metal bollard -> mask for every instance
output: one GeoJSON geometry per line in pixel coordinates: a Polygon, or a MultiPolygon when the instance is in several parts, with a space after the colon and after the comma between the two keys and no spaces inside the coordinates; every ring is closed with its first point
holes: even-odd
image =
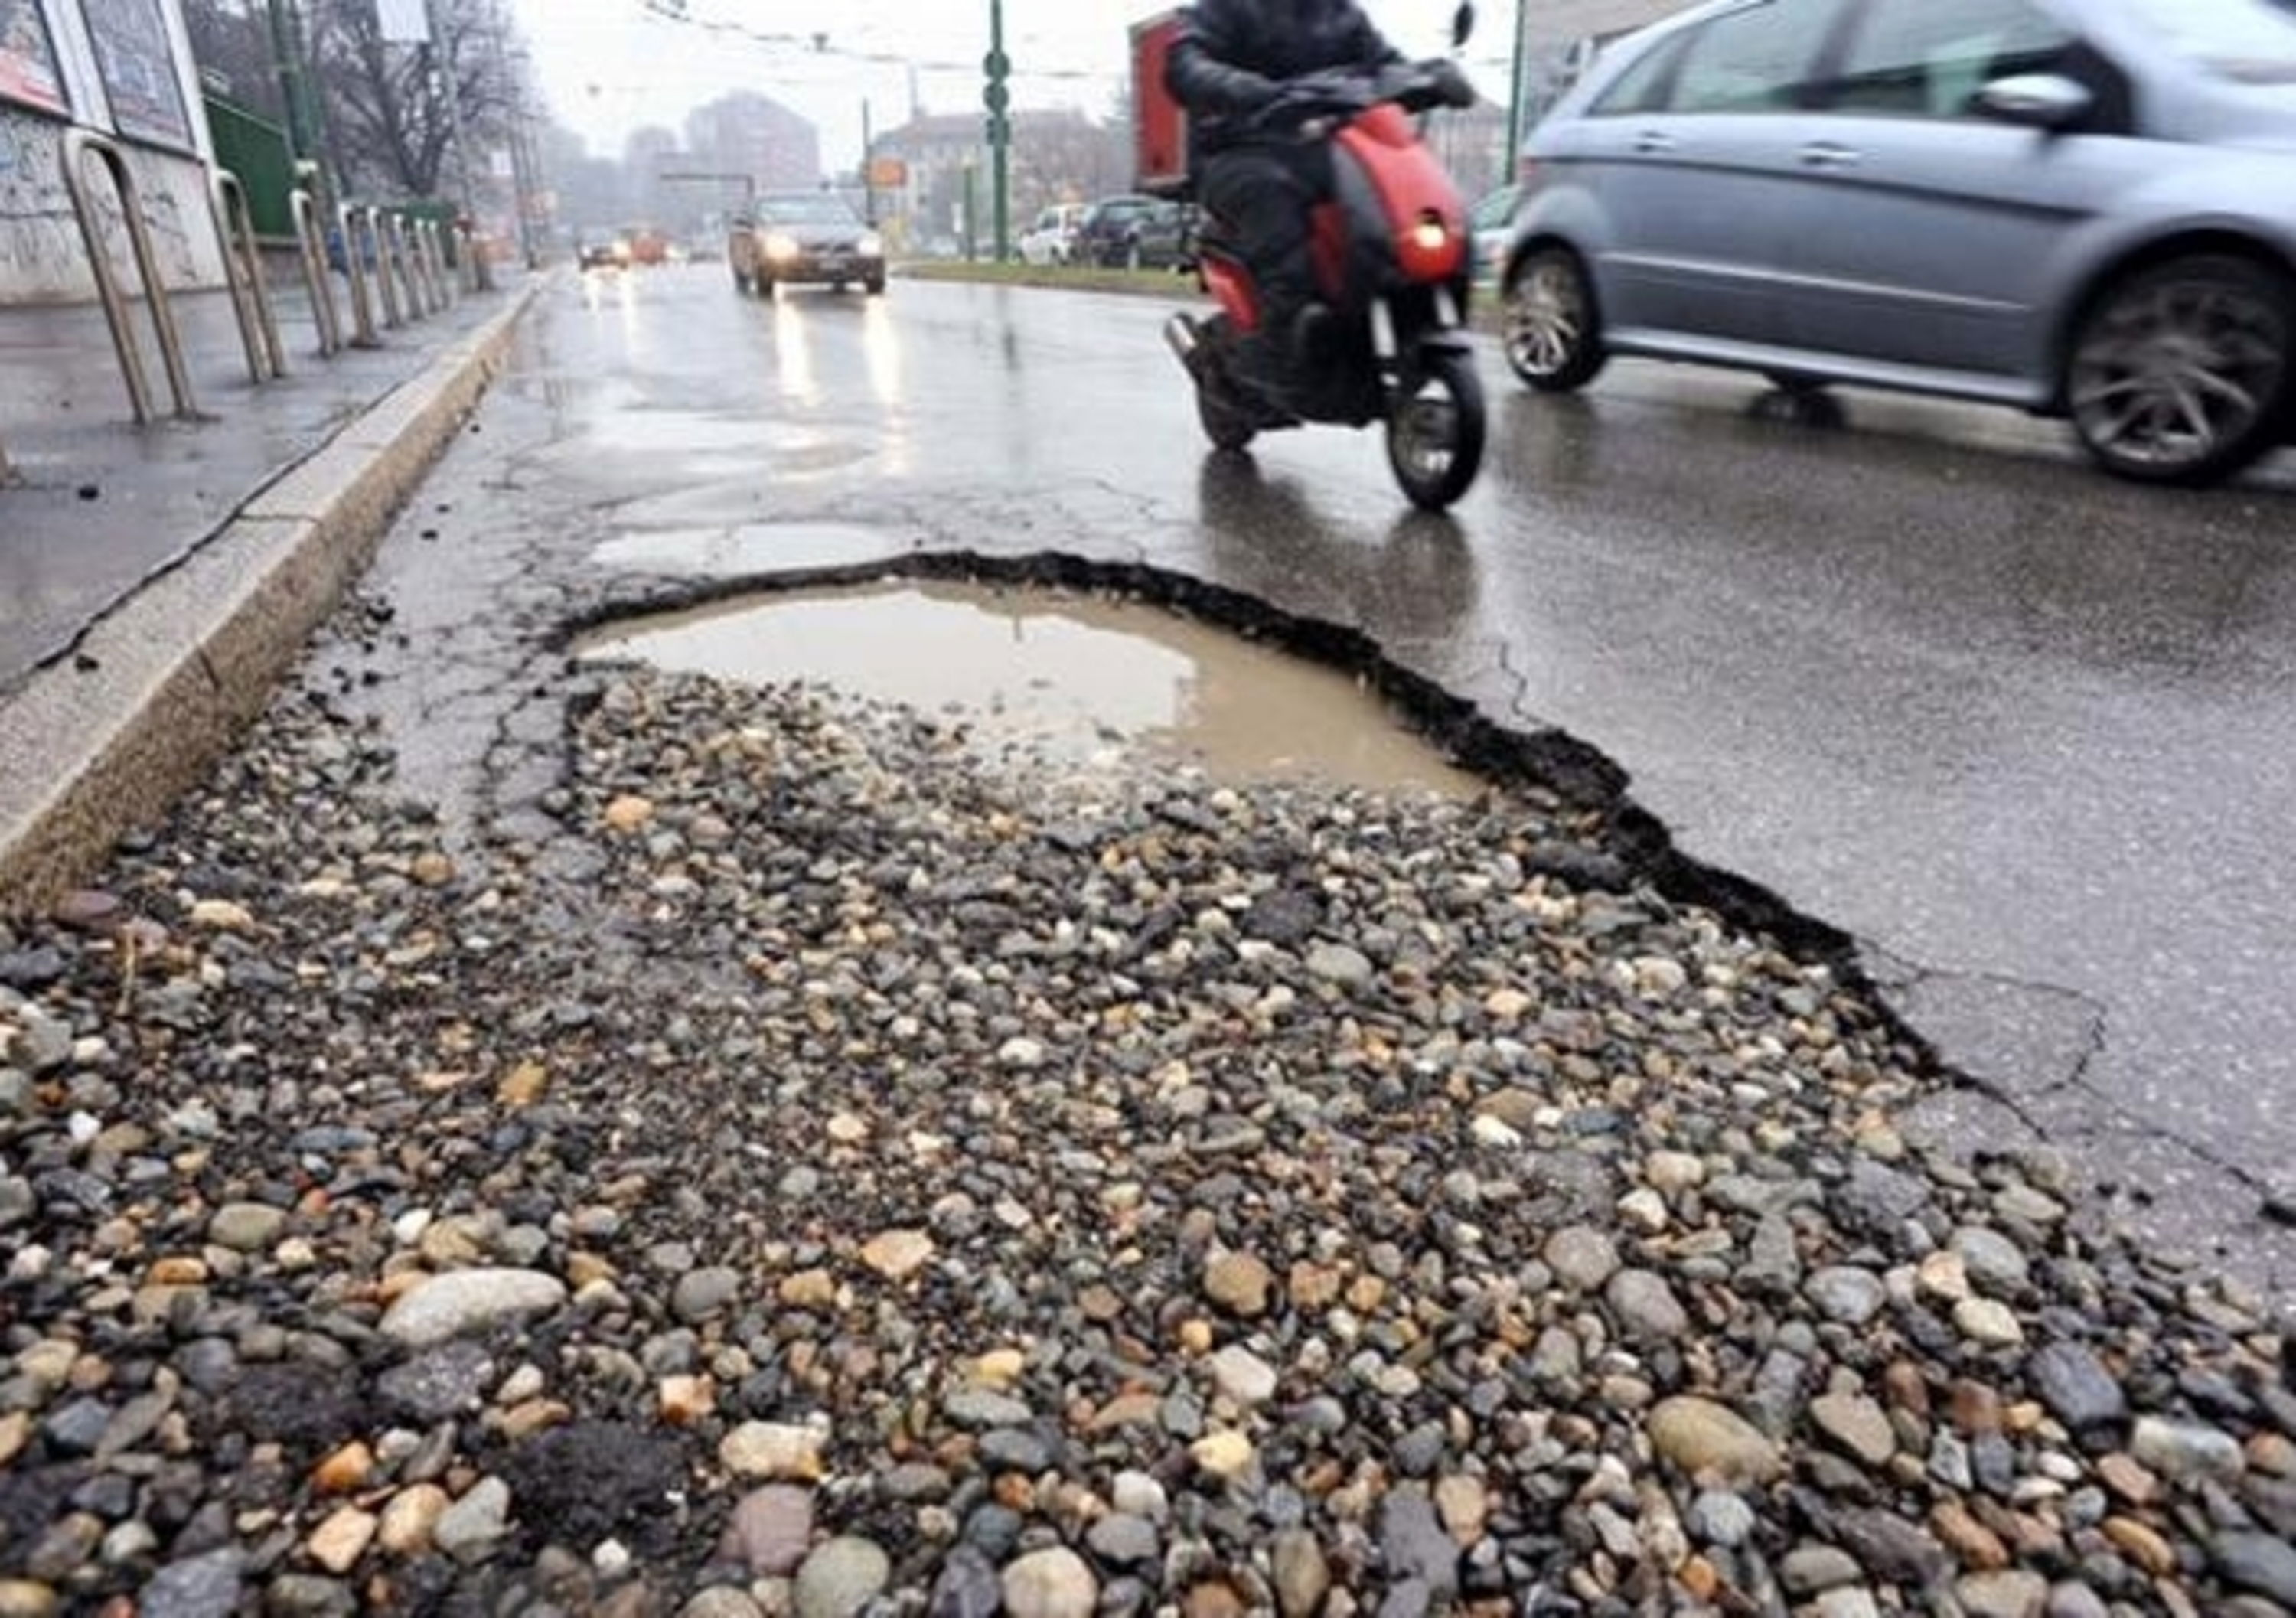
{"type": "Polygon", "coordinates": [[[307,293],[311,301],[322,358],[339,354],[344,345],[340,314],[335,302],[323,233],[319,229],[315,201],[308,191],[298,186],[289,196],[298,241],[299,255],[307,293]]]}
{"type": "Polygon", "coordinates": [[[478,260],[476,232],[467,222],[458,220],[455,226],[458,246],[458,263],[463,291],[468,294],[486,290],[483,269],[478,260]]]}
{"type": "Polygon", "coordinates": [[[406,323],[399,301],[381,210],[377,206],[368,205],[359,209],[365,223],[367,238],[373,242],[375,259],[375,283],[380,289],[383,325],[396,330],[406,323]]]}
{"type": "Polygon", "coordinates": [[[286,363],[275,314],[272,304],[245,190],[234,173],[217,168],[209,171],[210,202],[227,284],[246,353],[251,381],[258,385],[286,375],[286,363]]]}
{"type": "Polygon", "coordinates": [[[446,229],[436,220],[425,221],[427,241],[436,279],[439,284],[445,308],[451,309],[457,301],[459,287],[447,261],[446,229]]]}
{"type": "Polygon", "coordinates": [[[373,292],[366,272],[361,236],[361,218],[366,210],[347,202],[338,209],[338,227],[343,238],[347,273],[351,285],[353,318],[356,329],[355,346],[370,349],[380,346],[373,292]]]}
{"type": "Polygon", "coordinates": [[[156,408],[140,348],[86,181],[86,160],[92,155],[101,160],[113,179],[135,266],[147,300],[174,401],[176,416],[194,420],[199,414],[168,294],[152,241],[134,176],[119,145],[83,127],[65,133],[62,146],[63,177],[89,257],[91,268],[130,398],[135,420],[141,425],[154,419],[156,408]]]}
{"type": "Polygon", "coordinates": [[[426,219],[419,223],[417,236],[418,248],[430,283],[438,309],[442,313],[454,307],[453,289],[447,274],[437,221],[426,219]]]}
{"type": "Polygon", "coordinates": [[[419,288],[414,284],[407,260],[404,216],[395,211],[381,216],[383,245],[381,254],[386,268],[383,275],[387,284],[395,285],[399,321],[393,324],[420,320],[425,313],[419,288]]]}

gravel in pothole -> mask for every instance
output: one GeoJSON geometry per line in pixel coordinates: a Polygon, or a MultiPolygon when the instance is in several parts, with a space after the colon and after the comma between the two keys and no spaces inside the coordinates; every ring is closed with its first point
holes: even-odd
{"type": "Polygon", "coordinates": [[[968,758],[943,725],[809,693],[630,674],[598,678],[573,724],[553,842],[449,848],[428,809],[397,800],[389,752],[308,692],[287,695],[207,787],[51,921],[0,933],[0,1613],[668,1612],[782,1618],[1420,1614],[2275,1614],[2296,1610],[2296,1392],[2265,1306],[2119,1237],[2052,1154],[1953,1164],[1907,1144],[1892,1120],[1936,1082],[1830,972],[1650,892],[1574,887],[1601,829],[1533,796],[1447,802],[1152,776],[1044,782],[968,758]]]}

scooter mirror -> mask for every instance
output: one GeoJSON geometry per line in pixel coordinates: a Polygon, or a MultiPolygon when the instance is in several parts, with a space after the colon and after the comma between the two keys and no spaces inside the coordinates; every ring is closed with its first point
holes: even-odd
{"type": "Polygon", "coordinates": [[[1451,30],[1452,45],[1455,49],[1464,45],[1472,35],[1475,22],[1475,12],[1473,4],[1463,1],[1455,12],[1451,30]]]}

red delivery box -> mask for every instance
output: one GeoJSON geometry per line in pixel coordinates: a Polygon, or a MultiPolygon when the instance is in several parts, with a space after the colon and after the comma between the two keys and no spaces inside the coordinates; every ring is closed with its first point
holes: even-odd
{"type": "Polygon", "coordinates": [[[1165,66],[1181,22],[1177,10],[1166,12],[1133,25],[1131,29],[1136,185],[1137,192],[1168,198],[1185,194],[1189,185],[1187,117],[1165,86],[1165,66]]]}

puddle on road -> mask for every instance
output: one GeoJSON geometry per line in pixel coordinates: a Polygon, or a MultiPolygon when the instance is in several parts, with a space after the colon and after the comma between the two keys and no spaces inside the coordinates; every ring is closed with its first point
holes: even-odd
{"type": "Polygon", "coordinates": [[[959,585],[904,583],[757,598],[619,624],[587,637],[576,650],[586,660],[638,661],[663,669],[759,684],[810,681],[969,723],[991,747],[1021,744],[1059,767],[1109,763],[1111,755],[1196,765],[1216,778],[1236,782],[1312,779],[1379,789],[1428,790],[1466,798],[1484,789],[1480,780],[1451,766],[1349,675],[1146,604],[1034,591],[1004,591],[959,585]]]}
{"type": "Polygon", "coordinates": [[[857,525],[758,522],[724,527],[636,531],[598,546],[591,554],[592,564],[607,569],[698,578],[740,578],[774,571],[821,567],[842,567],[882,561],[903,553],[906,546],[891,534],[857,525]]]}

